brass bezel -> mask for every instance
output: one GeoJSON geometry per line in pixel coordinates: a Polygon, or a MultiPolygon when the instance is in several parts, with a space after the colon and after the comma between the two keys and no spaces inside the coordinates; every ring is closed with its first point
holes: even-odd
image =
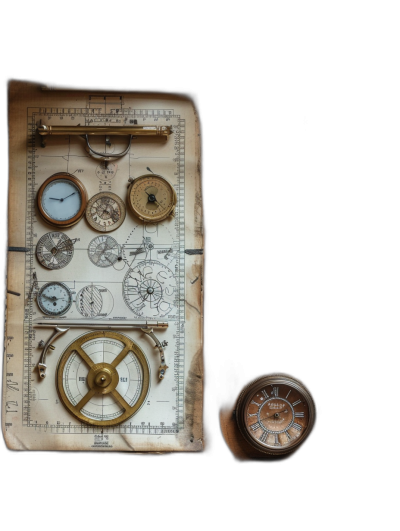
{"type": "Polygon", "coordinates": [[[49,224],[56,227],[63,228],[69,227],[80,221],[84,214],[87,206],[88,196],[86,189],[80,180],[68,173],[64,172],[59,172],[46,179],[39,189],[37,197],[37,204],[39,212],[43,219],[49,224]],[[47,215],[43,208],[41,203],[43,194],[46,187],[49,183],[58,179],[69,180],[78,188],[81,194],[82,203],[79,212],[73,217],[67,220],[62,221],[56,220],[47,215]]]}
{"type": "Polygon", "coordinates": [[[124,221],[126,216],[126,209],[124,201],[116,194],[111,192],[99,192],[93,196],[88,200],[85,212],[85,216],[87,221],[92,228],[99,232],[104,233],[108,233],[113,231],[120,227],[124,221]],[[100,198],[105,196],[109,197],[113,200],[119,205],[121,213],[120,219],[109,228],[100,226],[101,225],[94,221],[90,212],[92,204],[100,198]]]}
{"type": "Polygon", "coordinates": [[[110,331],[96,331],[84,334],[76,339],[65,349],[60,358],[57,366],[56,375],[56,385],[59,396],[66,409],[74,416],[84,423],[95,426],[112,426],[120,424],[128,419],[136,413],[143,404],[149,391],[150,377],[150,369],[145,355],[140,347],[128,337],[118,332],[110,331]],[[116,419],[103,421],[98,421],[87,417],[70,402],[64,390],[63,383],[63,374],[64,368],[71,354],[75,351],[88,365],[93,373],[97,373],[102,369],[109,372],[110,384],[105,388],[98,388],[94,385],[95,375],[89,372],[88,378],[92,383],[93,386],[87,394],[105,394],[110,386],[111,392],[115,390],[111,385],[117,385],[111,383],[114,378],[112,367],[115,373],[118,365],[108,364],[97,364],[93,363],[80,346],[90,340],[97,338],[112,338],[123,343],[124,347],[116,359],[119,363],[131,350],[136,355],[143,371],[143,384],[140,396],[135,404],[131,407],[121,398],[125,405],[118,401],[125,411],[121,416],[116,419]],[[121,357],[124,351],[126,351],[125,355],[121,357]]]}
{"type": "Polygon", "coordinates": [[[303,443],[312,430],[316,416],[316,411],[313,399],[310,393],[303,383],[289,375],[283,374],[273,374],[262,376],[251,382],[243,389],[237,401],[235,411],[236,421],[239,429],[245,440],[261,453],[276,456],[290,453],[303,443]],[[256,391],[270,384],[285,384],[291,386],[303,395],[306,400],[309,410],[309,422],[306,429],[296,442],[285,448],[278,448],[266,447],[260,443],[260,444],[250,435],[246,427],[245,417],[248,403],[250,399],[256,391]]]}
{"type": "Polygon", "coordinates": [[[175,190],[171,183],[165,178],[160,175],[156,174],[145,174],[134,179],[130,185],[128,189],[128,203],[130,207],[133,214],[143,221],[156,223],[162,221],[168,217],[172,214],[176,206],[177,202],[177,195],[175,190]],[[131,198],[132,188],[140,181],[148,179],[149,178],[158,178],[165,182],[171,190],[173,198],[172,201],[172,205],[166,213],[161,214],[158,216],[148,216],[142,213],[136,209],[132,203],[131,198]]]}

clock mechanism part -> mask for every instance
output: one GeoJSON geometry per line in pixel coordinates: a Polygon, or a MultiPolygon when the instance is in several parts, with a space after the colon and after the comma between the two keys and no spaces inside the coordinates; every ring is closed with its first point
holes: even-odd
{"type": "Polygon", "coordinates": [[[118,195],[110,192],[100,192],[94,196],[88,201],[86,209],[86,218],[91,227],[100,232],[110,232],[120,227],[124,221],[126,213],[126,208],[124,203],[118,195]]]}
{"type": "Polygon", "coordinates": [[[66,313],[70,308],[72,304],[72,294],[70,289],[62,282],[49,282],[42,286],[37,295],[36,300],[40,310],[45,314],[51,316],[60,316],[66,313]]]}
{"type": "Polygon", "coordinates": [[[86,209],[88,197],[86,189],[79,179],[68,173],[61,172],[53,175],[44,181],[39,190],[37,196],[37,203],[40,215],[46,222],[59,228],[69,227],[80,221],[84,214],[86,209]]]}
{"type": "Polygon", "coordinates": [[[241,434],[250,445],[261,453],[277,456],[289,453],[302,444],[312,430],[316,414],[314,402],[310,393],[304,385],[295,378],[281,374],[274,374],[258,378],[246,386],[238,398],[235,411],[236,421],[241,434]]]}
{"type": "Polygon", "coordinates": [[[56,378],[58,394],[63,404],[69,412],[79,420],[85,423],[96,426],[115,426],[127,420],[136,413],[143,404],[148,394],[150,383],[150,371],[147,359],[141,348],[128,337],[118,332],[110,331],[96,331],[87,333],[73,341],[64,351],[58,363],[56,378]]]}
{"type": "Polygon", "coordinates": [[[143,221],[156,223],[161,221],[173,214],[177,203],[177,195],[173,186],[162,176],[155,174],[147,174],[133,179],[129,179],[130,184],[128,190],[128,203],[134,215],[143,221]]]}
{"type": "Polygon", "coordinates": [[[36,248],[36,256],[41,265],[47,268],[47,269],[56,270],[66,267],[72,259],[74,254],[74,245],[80,238],[71,239],[65,234],[61,232],[48,232],[41,237],[38,242],[36,248]]]}

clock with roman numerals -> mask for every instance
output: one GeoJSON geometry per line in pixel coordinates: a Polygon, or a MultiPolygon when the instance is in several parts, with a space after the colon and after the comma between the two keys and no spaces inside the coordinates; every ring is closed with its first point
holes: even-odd
{"type": "Polygon", "coordinates": [[[260,452],[273,455],[281,455],[291,452],[301,444],[309,434],[315,421],[315,407],[311,394],[303,384],[294,378],[283,374],[275,374],[259,378],[248,385],[242,392],[238,399],[235,410],[237,423],[241,433],[248,442],[260,452]]]}

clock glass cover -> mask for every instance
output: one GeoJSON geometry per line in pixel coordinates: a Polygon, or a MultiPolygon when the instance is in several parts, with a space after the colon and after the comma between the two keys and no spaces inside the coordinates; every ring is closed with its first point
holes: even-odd
{"type": "Polygon", "coordinates": [[[41,187],[38,194],[38,208],[43,218],[48,222],[54,225],[66,227],[77,223],[82,217],[85,211],[87,200],[87,192],[83,185],[78,179],[67,173],[60,173],[52,176],[45,181],[41,187]]]}
{"type": "Polygon", "coordinates": [[[246,387],[239,397],[236,409],[237,422],[240,430],[247,441],[260,451],[269,454],[283,454],[291,451],[305,440],[311,430],[315,417],[315,407],[311,395],[302,383],[291,377],[284,375],[272,375],[257,379],[246,387]]]}

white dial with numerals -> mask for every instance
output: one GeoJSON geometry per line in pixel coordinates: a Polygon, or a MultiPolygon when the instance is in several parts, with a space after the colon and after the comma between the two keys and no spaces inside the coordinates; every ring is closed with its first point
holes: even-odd
{"type": "Polygon", "coordinates": [[[70,309],[72,302],[72,296],[71,292],[67,286],[60,282],[49,282],[41,288],[37,296],[37,302],[39,307],[42,312],[48,315],[55,316],[63,315],[65,313],[70,309]]]}

